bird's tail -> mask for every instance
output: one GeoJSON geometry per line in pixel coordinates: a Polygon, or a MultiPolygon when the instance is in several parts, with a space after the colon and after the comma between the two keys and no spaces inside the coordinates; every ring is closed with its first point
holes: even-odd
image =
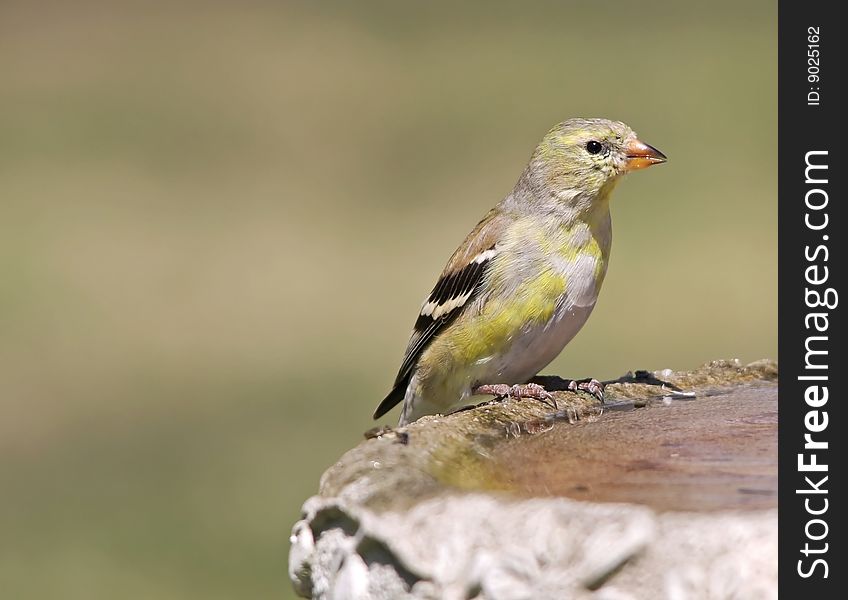
{"type": "Polygon", "coordinates": [[[373,419],[379,419],[404,399],[409,381],[409,377],[408,376],[396,382],[393,388],[389,393],[382,401],[376,409],[373,415],[373,419]]]}

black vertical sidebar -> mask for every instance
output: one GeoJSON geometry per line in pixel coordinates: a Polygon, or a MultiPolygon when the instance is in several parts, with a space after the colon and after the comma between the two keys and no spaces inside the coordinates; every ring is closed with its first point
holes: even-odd
{"type": "Polygon", "coordinates": [[[844,236],[848,235],[848,218],[841,209],[845,198],[846,152],[845,122],[848,118],[845,94],[847,30],[836,12],[841,3],[794,0],[779,1],[778,169],[779,175],[779,365],[780,369],[779,414],[779,594],[786,598],[844,598],[848,587],[848,568],[836,558],[845,555],[848,538],[844,529],[845,496],[835,490],[848,487],[848,424],[846,420],[846,380],[840,376],[848,367],[837,360],[844,355],[844,322],[839,295],[844,268],[844,236]]]}

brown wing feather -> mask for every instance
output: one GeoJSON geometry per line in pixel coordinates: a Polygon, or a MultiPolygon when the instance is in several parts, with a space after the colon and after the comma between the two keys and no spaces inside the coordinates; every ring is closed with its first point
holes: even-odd
{"type": "Polygon", "coordinates": [[[480,285],[489,267],[497,245],[508,222],[502,214],[493,209],[480,221],[450,258],[438,281],[425,302],[417,319],[402,362],[392,389],[375,411],[374,418],[379,418],[403,399],[409,380],[420,356],[437,335],[445,329],[479,293],[480,285]],[[446,308],[451,301],[456,305],[451,308],[446,308]]]}

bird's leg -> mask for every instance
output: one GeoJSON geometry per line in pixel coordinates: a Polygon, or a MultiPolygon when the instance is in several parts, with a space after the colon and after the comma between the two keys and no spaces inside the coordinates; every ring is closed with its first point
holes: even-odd
{"type": "Polygon", "coordinates": [[[589,379],[573,380],[569,380],[568,385],[568,389],[574,392],[581,391],[585,391],[589,393],[597,399],[603,404],[604,402],[604,384],[593,378],[587,378],[589,379]]]}
{"type": "Polygon", "coordinates": [[[517,399],[526,398],[530,398],[539,400],[550,406],[555,410],[559,410],[554,396],[541,385],[533,383],[511,385],[505,384],[486,384],[477,386],[471,391],[475,395],[492,395],[499,399],[504,399],[510,397],[517,399]]]}

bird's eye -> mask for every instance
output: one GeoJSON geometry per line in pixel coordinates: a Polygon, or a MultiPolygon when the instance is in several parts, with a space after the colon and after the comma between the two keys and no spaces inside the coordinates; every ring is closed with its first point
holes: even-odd
{"type": "Polygon", "coordinates": [[[600,153],[603,148],[602,144],[597,141],[589,141],[586,145],[586,149],[589,153],[594,155],[600,153]]]}

